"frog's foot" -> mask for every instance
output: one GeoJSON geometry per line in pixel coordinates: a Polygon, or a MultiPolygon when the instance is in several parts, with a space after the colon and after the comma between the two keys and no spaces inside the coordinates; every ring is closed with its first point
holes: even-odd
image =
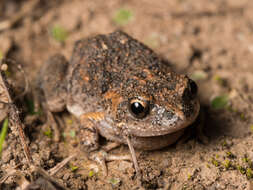
{"type": "Polygon", "coordinates": [[[80,128],[79,131],[80,133],[78,135],[80,140],[81,150],[85,152],[90,153],[90,152],[98,150],[99,146],[99,137],[97,132],[95,128],[80,128]]]}
{"type": "Polygon", "coordinates": [[[104,177],[108,175],[108,171],[107,167],[106,162],[113,161],[123,160],[132,161],[132,159],[130,155],[117,155],[109,154],[108,152],[113,149],[119,146],[121,144],[117,143],[110,143],[107,145],[102,148],[104,149],[99,150],[99,144],[98,139],[99,137],[97,131],[93,128],[81,128],[80,130],[79,137],[81,141],[80,144],[81,144],[81,148],[83,151],[88,153],[88,157],[89,159],[94,161],[100,165],[103,173],[104,173],[104,177]]]}
{"type": "Polygon", "coordinates": [[[81,141],[80,143],[82,151],[86,152],[88,153],[88,157],[89,159],[94,161],[100,165],[103,173],[106,177],[108,173],[107,165],[106,167],[106,162],[111,161],[122,160],[126,160],[130,161],[132,160],[130,155],[118,155],[108,154],[109,151],[119,146],[119,144],[117,143],[111,143],[105,146],[104,149],[98,150],[99,149],[99,145],[98,138],[99,138],[98,134],[95,129],[89,128],[84,128],[80,129],[79,137],[81,141]]]}
{"type": "Polygon", "coordinates": [[[105,152],[111,151],[111,150],[116,148],[120,146],[122,144],[120,143],[114,142],[111,142],[107,143],[107,145],[103,146],[103,150],[107,151],[105,152]]]}
{"type": "Polygon", "coordinates": [[[108,170],[106,164],[106,162],[113,161],[123,160],[130,161],[132,160],[130,155],[118,155],[108,154],[106,151],[102,150],[98,150],[100,151],[93,152],[89,154],[89,159],[93,160],[98,163],[101,167],[104,174],[106,177],[108,174],[108,170]]]}

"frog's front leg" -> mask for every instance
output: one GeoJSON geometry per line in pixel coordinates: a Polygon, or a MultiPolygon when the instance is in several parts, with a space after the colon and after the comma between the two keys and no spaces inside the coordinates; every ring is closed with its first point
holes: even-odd
{"type": "Polygon", "coordinates": [[[81,148],[83,151],[88,152],[88,153],[93,151],[98,150],[99,146],[99,137],[98,132],[95,126],[95,121],[100,118],[100,114],[95,112],[94,113],[92,112],[93,113],[88,113],[81,115],[80,119],[80,123],[79,136],[81,148]]]}
{"type": "Polygon", "coordinates": [[[98,131],[96,127],[96,125],[100,120],[104,119],[104,114],[101,112],[91,112],[83,114],[80,117],[80,127],[78,135],[80,140],[81,149],[86,152],[88,153],[88,158],[97,162],[101,167],[106,177],[107,173],[106,161],[125,160],[131,161],[131,156],[129,155],[113,155],[106,153],[117,146],[121,145],[120,144],[116,144],[114,143],[104,148],[99,149],[99,136],[98,131]]]}

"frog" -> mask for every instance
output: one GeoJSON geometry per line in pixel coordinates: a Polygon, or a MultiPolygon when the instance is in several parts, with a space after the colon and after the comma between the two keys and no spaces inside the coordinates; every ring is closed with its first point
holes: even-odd
{"type": "Polygon", "coordinates": [[[200,106],[197,95],[198,91],[198,87],[196,83],[186,75],[177,73],[173,71],[170,64],[158,56],[155,52],[145,45],[124,32],[119,30],[108,34],[101,34],[79,40],[75,43],[72,55],[69,61],[61,54],[52,55],[42,66],[38,78],[38,85],[44,97],[44,101],[50,112],[59,112],[67,109],[69,113],[75,116],[80,124],[77,134],[80,141],[80,150],[90,153],[99,150],[99,140],[101,135],[110,141],[128,145],[135,161],[134,149],[151,150],[161,149],[174,143],[184,134],[185,129],[195,121],[199,114],[200,106]]]}

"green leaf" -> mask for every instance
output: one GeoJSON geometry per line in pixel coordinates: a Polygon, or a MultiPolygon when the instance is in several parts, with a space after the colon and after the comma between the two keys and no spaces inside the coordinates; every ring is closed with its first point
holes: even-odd
{"type": "Polygon", "coordinates": [[[110,183],[114,186],[119,185],[121,181],[120,180],[119,178],[111,178],[110,180],[109,178],[109,183],[110,183]]]}
{"type": "Polygon", "coordinates": [[[239,165],[238,164],[237,168],[241,174],[245,174],[246,173],[246,169],[243,167],[239,165]]]}
{"type": "Polygon", "coordinates": [[[72,125],[73,124],[73,120],[71,119],[67,119],[66,122],[68,125],[72,125]]]}
{"type": "Polygon", "coordinates": [[[190,77],[192,79],[196,81],[199,80],[203,80],[207,78],[207,73],[201,70],[197,70],[199,71],[195,71],[190,77]]]}
{"type": "Polygon", "coordinates": [[[228,105],[229,99],[228,95],[220,95],[222,96],[218,96],[214,98],[211,102],[211,107],[214,109],[222,109],[226,107],[228,105]]]}
{"type": "Polygon", "coordinates": [[[53,135],[51,129],[50,128],[43,132],[44,135],[50,138],[52,138],[53,135]]]}
{"type": "Polygon", "coordinates": [[[70,164],[71,171],[74,172],[78,169],[78,166],[73,166],[75,165],[70,164]]]}
{"type": "Polygon", "coordinates": [[[65,132],[63,132],[62,135],[65,139],[67,137],[67,133],[65,132]]]}
{"type": "Polygon", "coordinates": [[[30,99],[27,99],[26,97],[25,102],[28,109],[28,114],[33,115],[37,114],[40,115],[42,114],[42,110],[40,109],[36,111],[35,108],[34,101],[30,99]]]}
{"type": "Polygon", "coordinates": [[[246,171],[246,175],[248,179],[249,179],[253,178],[253,172],[251,168],[247,168],[246,171]]]}
{"type": "Polygon", "coordinates": [[[215,75],[214,77],[213,75],[213,80],[217,82],[219,85],[224,86],[225,86],[226,82],[226,80],[220,76],[219,75],[215,75]]]}
{"type": "Polygon", "coordinates": [[[62,27],[58,25],[54,25],[56,26],[52,27],[51,32],[52,37],[57,41],[60,42],[64,42],[67,38],[68,34],[66,30],[62,27]]]}
{"type": "Polygon", "coordinates": [[[133,17],[133,12],[130,10],[123,8],[119,9],[118,12],[117,10],[113,19],[114,22],[119,25],[124,25],[128,24],[128,23],[133,17]]]}
{"type": "Polygon", "coordinates": [[[75,130],[70,130],[69,135],[71,135],[69,136],[73,138],[77,135],[76,134],[75,130]]]}
{"type": "Polygon", "coordinates": [[[4,141],[7,133],[8,127],[8,118],[6,118],[3,123],[0,135],[0,158],[1,156],[2,150],[4,141]]]}
{"type": "Polygon", "coordinates": [[[29,114],[33,115],[34,113],[35,115],[35,108],[33,100],[29,99],[26,99],[26,102],[29,114]]]}
{"type": "Polygon", "coordinates": [[[216,167],[220,166],[220,165],[219,161],[213,158],[212,157],[211,163],[216,167]]]}
{"type": "Polygon", "coordinates": [[[90,170],[88,176],[91,177],[95,175],[95,173],[92,169],[91,172],[90,170]]]}
{"type": "Polygon", "coordinates": [[[226,159],[224,162],[224,164],[223,164],[226,170],[228,170],[231,166],[232,168],[232,164],[230,160],[226,159]]]}
{"type": "Polygon", "coordinates": [[[250,127],[250,128],[253,133],[253,123],[250,127]]]}

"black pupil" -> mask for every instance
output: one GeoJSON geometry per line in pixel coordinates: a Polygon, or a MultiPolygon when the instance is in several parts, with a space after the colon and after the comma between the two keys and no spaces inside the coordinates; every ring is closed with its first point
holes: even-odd
{"type": "Polygon", "coordinates": [[[144,112],[144,108],[141,103],[137,102],[135,102],[131,104],[131,108],[132,112],[136,115],[142,114],[144,112]]]}

